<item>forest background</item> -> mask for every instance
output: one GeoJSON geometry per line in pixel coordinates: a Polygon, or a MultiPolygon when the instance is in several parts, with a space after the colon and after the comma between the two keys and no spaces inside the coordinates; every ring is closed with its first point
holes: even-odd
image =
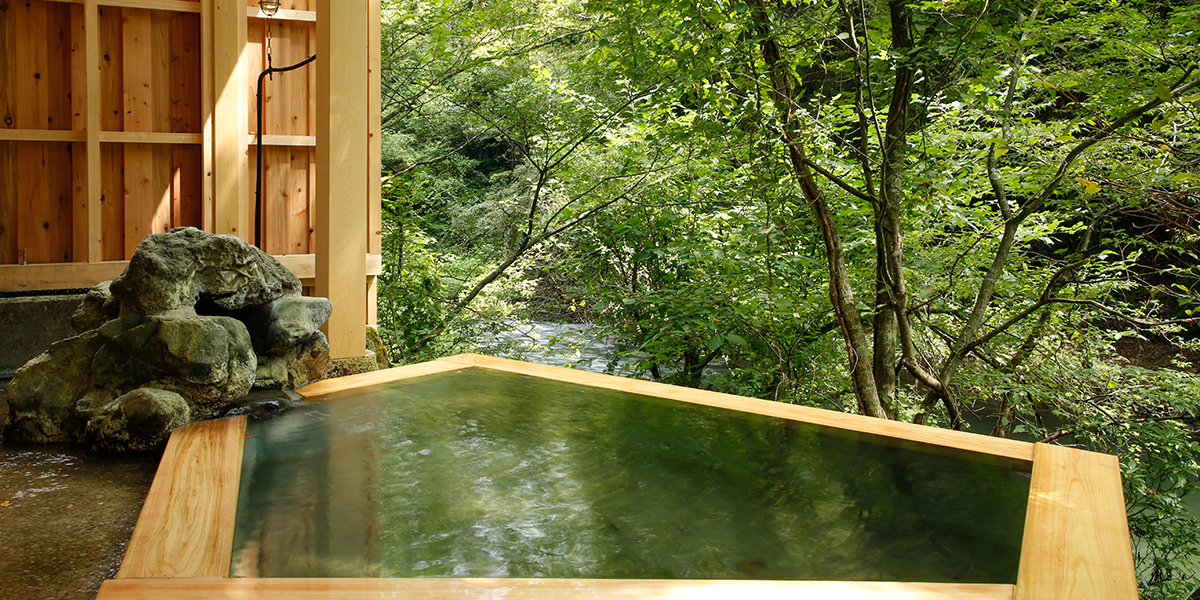
{"type": "Polygon", "coordinates": [[[384,0],[384,272],[380,288],[380,329],[394,361],[409,362],[475,348],[481,338],[529,318],[590,324],[611,344],[610,366],[632,364],[633,374],[667,382],[938,426],[970,429],[973,414],[989,415],[995,426],[978,433],[1073,445],[1119,455],[1142,595],[1151,598],[1197,598],[1200,529],[1184,503],[1199,496],[1200,259],[1200,1],[1147,0],[384,0]]]}

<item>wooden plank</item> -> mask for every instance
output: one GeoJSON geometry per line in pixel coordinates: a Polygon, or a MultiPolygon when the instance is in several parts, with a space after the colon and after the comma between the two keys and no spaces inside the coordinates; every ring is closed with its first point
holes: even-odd
{"type": "Polygon", "coordinates": [[[117,7],[123,7],[154,10],[159,11],[169,11],[189,13],[197,13],[201,12],[201,7],[200,3],[194,0],[101,0],[101,4],[117,7]]]}
{"type": "MultiPolygon", "coordinates": [[[[67,130],[72,129],[73,118],[73,92],[83,92],[82,84],[78,87],[72,87],[72,76],[74,72],[72,65],[73,48],[72,11],[80,8],[67,4],[46,3],[47,28],[39,42],[46,45],[47,66],[42,74],[47,83],[46,88],[48,96],[47,118],[45,126],[50,129],[67,130]]],[[[61,172],[69,168],[70,164],[57,166],[61,172]]]]}
{"type": "Polygon", "coordinates": [[[271,254],[285,254],[290,251],[288,235],[289,231],[291,196],[290,191],[292,162],[290,148],[263,148],[266,160],[263,194],[264,205],[263,210],[263,244],[262,249],[271,254]]]}
{"type": "MultiPolygon", "coordinates": [[[[195,0],[99,0],[99,4],[103,6],[120,7],[189,13],[200,13],[202,9],[199,1],[195,0]]],[[[87,0],[46,0],[50,2],[80,4],[87,0]]]]}
{"type": "MultiPolygon", "coordinates": [[[[0,264],[0,291],[27,291],[91,287],[97,283],[115,278],[124,268],[128,262],[120,258],[125,251],[123,247],[111,251],[119,257],[98,263],[56,263],[23,265],[17,264],[0,264]]],[[[277,260],[301,279],[303,285],[311,287],[315,281],[315,255],[300,255],[274,256],[277,260]]],[[[369,273],[376,277],[381,267],[381,261],[379,255],[369,255],[365,261],[369,273]]],[[[4,166],[4,144],[0,143],[0,169],[4,166]]],[[[110,252],[110,240],[106,237],[105,253],[110,252]]],[[[120,157],[122,153],[116,151],[115,156],[120,157]]],[[[106,158],[113,157],[106,154],[106,158]]]]}
{"type": "MultiPolygon", "coordinates": [[[[310,101],[314,99],[315,89],[310,85],[316,70],[316,65],[309,65],[302,74],[296,74],[288,80],[288,105],[289,127],[282,141],[295,141],[298,145],[286,144],[291,146],[287,155],[291,163],[287,188],[288,192],[287,223],[287,253],[307,253],[316,251],[309,244],[313,215],[310,208],[316,189],[309,185],[310,166],[315,159],[315,126],[310,110],[310,101]]],[[[293,56],[308,57],[313,46],[315,35],[315,24],[303,23],[288,28],[293,56]]]]}
{"type": "Polygon", "coordinates": [[[175,14],[171,16],[170,29],[170,127],[168,131],[175,133],[200,134],[202,128],[201,113],[201,32],[199,16],[190,14],[175,14]]]}
{"type": "Polygon", "coordinates": [[[1038,444],[1036,449],[1015,599],[1022,600],[1129,600],[1138,598],[1137,581],[1123,497],[1118,459],[1114,456],[1043,444],[1038,444]]]}
{"type": "Polygon", "coordinates": [[[16,86],[15,127],[27,129],[53,129],[48,125],[50,104],[48,85],[49,79],[44,74],[49,65],[47,39],[47,23],[46,4],[42,2],[17,2],[9,5],[15,12],[15,61],[16,86]]]}
{"type": "MultiPolygon", "coordinates": [[[[20,259],[18,247],[18,235],[17,186],[7,184],[0,187],[0,265],[11,265],[20,263],[20,259]]],[[[0,141],[0,181],[11,182],[17,180],[17,142],[0,141]]]]}
{"type": "Polygon", "coordinates": [[[170,73],[171,131],[195,136],[191,145],[174,145],[171,151],[172,197],[171,226],[188,226],[203,227],[203,201],[204,181],[202,169],[201,147],[203,143],[201,84],[201,24],[199,15],[176,13],[171,15],[170,32],[170,73]]]}
{"type": "Polygon", "coordinates": [[[87,246],[86,261],[95,263],[104,259],[103,240],[104,236],[103,221],[102,159],[100,144],[102,101],[100,31],[99,10],[97,0],[86,0],[85,11],[85,84],[86,114],[84,126],[86,133],[86,142],[85,146],[87,193],[85,200],[87,246]]]}
{"type": "Polygon", "coordinates": [[[174,147],[158,145],[150,147],[153,160],[151,172],[152,176],[150,188],[153,194],[151,198],[153,202],[150,229],[151,234],[162,233],[171,228],[172,213],[175,202],[175,190],[176,174],[173,169],[174,165],[174,147]]]}
{"type": "MultiPolygon", "coordinates": [[[[86,5],[70,5],[71,37],[71,111],[72,115],[71,130],[84,132],[86,140],[89,109],[87,99],[96,95],[88,96],[89,53],[86,5]]],[[[73,191],[72,206],[73,242],[72,255],[82,261],[90,260],[89,227],[88,213],[89,203],[89,163],[88,146],[85,141],[71,146],[73,191]]],[[[93,180],[98,187],[98,177],[93,180]]],[[[98,105],[94,112],[98,115],[98,105]]]]}
{"type": "Polygon", "coordinates": [[[173,189],[178,201],[177,206],[173,213],[172,226],[190,226],[203,228],[203,206],[202,149],[197,146],[173,146],[174,171],[177,175],[173,189]]]}
{"type": "MultiPolygon", "coordinates": [[[[280,8],[271,18],[280,21],[317,22],[316,11],[300,10],[292,10],[280,8]]],[[[269,17],[256,6],[247,6],[246,11],[247,17],[261,19],[265,20],[269,17]]]]}
{"type": "Polygon", "coordinates": [[[213,0],[213,35],[215,102],[214,106],[213,179],[214,192],[213,229],[215,233],[232,234],[248,240],[251,234],[248,213],[249,174],[244,140],[248,130],[245,65],[243,57],[247,36],[247,22],[244,3],[237,0],[213,0]]]}
{"type": "Polygon", "coordinates": [[[1034,459],[1034,444],[963,432],[872,418],[813,408],[602,374],[471,354],[463,354],[439,360],[455,364],[470,365],[545,378],[565,382],[655,397],[809,423],[826,428],[853,432],[881,440],[900,442],[914,442],[928,447],[927,451],[947,450],[953,453],[964,451],[992,457],[1013,468],[1029,469],[1034,459]]]}
{"type": "Polygon", "coordinates": [[[287,245],[285,254],[306,254],[312,252],[309,243],[309,234],[311,227],[310,198],[314,192],[309,186],[309,166],[316,149],[292,147],[288,149],[287,156],[291,163],[287,185],[287,214],[286,233],[287,245]]]}
{"type": "Polygon", "coordinates": [[[359,357],[365,355],[366,296],[364,287],[366,275],[359,258],[367,254],[368,189],[366,180],[368,119],[367,46],[366,0],[319,0],[317,31],[318,48],[317,75],[317,207],[315,224],[317,263],[316,294],[330,299],[335,311],[323,328],[329,340],[331,358],[359,357]]]}
{"type": "Polygon", "coordinates": [[[152,20],[150,11],[137,9],[123,9],[124,24],[122,29],[123,41],[123,93],[124,131],[149,132],[155,131],[152,89],[154,75],[152,51],[152,20]]]}
{"type": "Polygon", "coordinates": [[[176,145],[182,144],[199,145],[203,143],[202,133],[180,133],[140,131],[101,131],[100,136],[100,143],[130,143],[176,145]]]}
{"type": "Polygon", "coordinates": [[[0,130],[16,127],[15,111],[17,74],[16,65],[16,11],[12,4],[0,4],[0,130]]]}
{"type": "Polygon", "coordinates": [[[54,142],[86,142],[86,132],[80,131],[36,129],[0,129],[0,141],[24,141],[31,142],[35,141],[54,142]]]}
{"type": "Polygon", "coordinates": [[[382,600],[396,598],[408,600],[480,600],[498,598],[509,600],[580,600],[584,599],[635,600],[653,599],[700,600],[751,598],[758,600],[794,600],[800,598],[848,600],[1009,600],[1012,596],[1012,585],[872,582],[663,580],[473,579],[392,579],[283,578],[272,579],[178,580],[113,580],[102,584],[97,600],[199,600],[271,598],[287,598],[291,600],[382,600]]]}
{"type": "Polygon", "coordinates": [[[161,196],[156,197],[155,182],[155,164],[153,146],[146,144],[123,144],[124,160],[124,258],[129,260],[143,237],[155,232],[154,221],[157,210],[157,201],[161,196]]]}
{"type": "Polygon", "coordinates": [[[103,235],[102,242],[102,261],[118,261],[125,259],[125,235],[124,146],[106,143],[101,145],[101,218],[103,235]]]}
{"type": "Polygon", "coordinates": [[[314,382],[295,390],[299,394],[310,400],[319,399],[334,394],[338,394],[407,379],[448,372],[461,371],[471,366],[444,361],[431,361],[423,363],[408,365],[314,382]]]}
{"type": "Polygon", "coordinates": [[[17,247],[19,263],[42,263],[51,262],[48,231],[50,225],[48,221],[43,221],[45,214],[44,209],[49,203],[48,181],[45,177],[47,143],[23,142],[17,144],[17,172],[23,175],[16,179],[17,199],[17,247]]]}
{"type": "Polygon", "coordinates": [[[119,579],[205,577],[227,577],[231,560],[236,507],[246,423],[245,417],[198,422],[176,429],[172,434],[131,539],[118,574],[119,579]]]}
{"type": "Polygon", "coordinates": [[[101,131],[120,131],[124,129],[124,109],[123,76],[124,55],[122,25],[122,9],[99,7],[98,12],[100,23],[100,53],[101,87],[100,99],[101,109],[101,131]]]}
{"type": "Polygon", "coordinates": [[[160,11],[149,11],[150,20],[149,45],[144,51],[149,50],[150,70],[151,125],[149,131],[166,132],[174,131],[172,123],[173,111],[172,102],[173,82],[171,74],[172,58],[171,30],[172,14],[160,11]]]}
{"type": "Polygon", "coordinates": [[[75,143],[68,146],[71,163],[71,195],[70,199],[71,217],[71,227],[69,233],[71,237],[71,255],[73,260],[87,261],[89,257],[88,202],[88,159],[86,143],[75,143]]]}
{"type": "Polygon", "coordinates": [[[74,177],[70,174],[74,164],[73,151],[73,143],[48,143],[46,150],[45,176],[48,180],[48,204],[40,210],[43,220],[42,225],[48,240],[49,253],[44,262],[70,262],[74,260],[73,250],[74,242],[73,236],[74,200],[76,194],[74,190],[74,177]]]}
{"type": "MultiPolygon", "coordinates": [[[[316,278],[316,254],[293,254],[291,255],[273,255],[277,260],[299,278],[303,280],[316,278]]],[[[379,276],[382,272],[382,255],[366,255],[364,262],[365,270],[368,276],[379,276]]]]}
{"type": "MultiPolygon", "coordinates": [[[[154,16],[149,10],[125,8],[123,12],[123,57],[125,130],[129,132],[152,132],[156,131],[155,98],[156,59],[155,54],[154,16]]],[[[130,258],[143,237],[155,232],[158,203],[161,197],[156,175],[154,148],[148,144],[126,143],[124,147],[124,258],[130,258]]],[[[102,134],[101,140],[106,142],[112,139],[102,134]]]]}

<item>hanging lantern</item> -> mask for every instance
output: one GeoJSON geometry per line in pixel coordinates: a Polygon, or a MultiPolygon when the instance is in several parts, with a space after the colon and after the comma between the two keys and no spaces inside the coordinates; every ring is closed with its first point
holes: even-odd
{"type": "Polygon", "coordinates": [[[274,16],[280,8],[281,0],[259,0],[260,9],[266,16],[274,16]]]}

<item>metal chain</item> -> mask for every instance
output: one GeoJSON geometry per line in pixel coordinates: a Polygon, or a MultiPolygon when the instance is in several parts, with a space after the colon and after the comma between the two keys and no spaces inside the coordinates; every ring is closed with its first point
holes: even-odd
{"type": "MultiPolygon", "coordinates": [[[[272,68],[272,20],[270,16],[268,16],[267,20],[266,41],[266,56],[268,69],[272,68]]],[[[268,74],[269,78],[273,81],[273,74],[268,74]]]]}

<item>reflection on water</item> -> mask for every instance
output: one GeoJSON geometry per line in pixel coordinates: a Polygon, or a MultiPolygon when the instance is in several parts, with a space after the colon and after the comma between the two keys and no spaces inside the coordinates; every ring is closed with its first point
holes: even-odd
{"type": "Polygon", "coordinates": [[[511,375],[469,370],[304,407],[249,427],[232,570],[235,576],[536,577],[589,578],[717,578],[1015,582],[1029,474],[979,463],[821,435],[772,420],[511,375]]]}

